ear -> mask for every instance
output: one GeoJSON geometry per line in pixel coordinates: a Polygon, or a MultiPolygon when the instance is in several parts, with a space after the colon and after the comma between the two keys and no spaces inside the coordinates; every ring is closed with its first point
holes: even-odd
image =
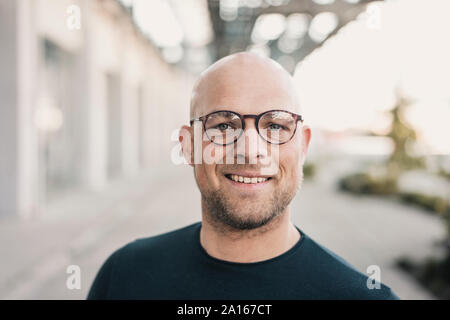
{"type": "Polygon", "coordinates": [[[183,155],[186,161],[189,165],[193,167],[193,161],[194,163],[193,154],[193,137],[192,128],[187,126],[182,126],[179,132],[179,141],[181,145],[183,155]]]}
{"type": "Polygon", "coordinates": [[[303,126],[302,127],[302,147],[301,145],[302,151],[301,149],[302,155],[302,164],[304,164],[308,150],[311,137],[311,130],[309,126],[305,125],[303,126]]]}

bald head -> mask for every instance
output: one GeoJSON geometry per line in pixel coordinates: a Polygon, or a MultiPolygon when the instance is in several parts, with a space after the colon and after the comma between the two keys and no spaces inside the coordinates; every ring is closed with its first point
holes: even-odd
{"type": "Polygon", "coordinates": [[[218,110],[228,109],[234,111],[238,111],[246,113],[258,114],[270,109],[283,109],[297,113],[301,111],[292,76],[278,63],[268,58],[255,53],[241,52],[223,58],[215,63],[202,73],[193,90],[190,107],[190,113],[191,119],[218,110]]]}

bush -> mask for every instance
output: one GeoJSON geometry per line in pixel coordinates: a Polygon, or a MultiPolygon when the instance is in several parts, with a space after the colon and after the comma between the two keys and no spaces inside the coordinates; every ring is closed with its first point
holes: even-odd
{"type": "Polygon", "coordinates": [[[416,192],[403,192],[398,190],[396,180],[388,177],[374,177],[366,173],[357,173],[340,179],[338,184],[340,189],[358,194],[390,195],[396,196],[405,203],[417,205],[430,211],[441,214],[446,219],[450,219],[450,201],[447,199],[440,196],[436,196],[418,193],[416,192]]]}
{"type": "Polygon", "coordinates": [[[310,178],[314,177],[316,168],[314,164],[310,163],[305,163],[303,167],[303,170],[304,178],[310,178]]]}
{"type": "Polygon", "coordinates": [[[397,193],[397,183],[395,179],[389,178],[377,178],[365,173],[357,173],[340,179],[339,184],[339,189],[352,192],[359,194],[368,194],[387,195],[391,195],[397,193]]]}
{"type": "Polygon", "coordinates": [[[436,196],[427,195],[418,193],[410,192],[401,192],[397,194],[403,202],[417,205],[430,211],[439,213],[445,218],[448,214],[450,218],[450,204],[448,200],[442,197],[436,196]]]}
{"type": "Polygon", "coordinates": [[[440,299],[450,299],[450,255],[442,259],[430,258],[421,263],[414,263],[408,258],[403,257],[397,261],[397,265],[403,270],[409,273],[421,283],[424,287],[428,289],[440,299]]]}

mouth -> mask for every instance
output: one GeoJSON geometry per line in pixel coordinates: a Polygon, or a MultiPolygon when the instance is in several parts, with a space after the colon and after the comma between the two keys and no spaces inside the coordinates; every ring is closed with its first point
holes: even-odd
{"type": "Polygon", "coordinates": [[[233,174],[225,174],[225,177],[230,180],[236,183],[243,184],[247,184],[251,185],[260,184],[266,183],[272,179],[272,177],[264,177],[252,176],[252,177],[233,174]]]}

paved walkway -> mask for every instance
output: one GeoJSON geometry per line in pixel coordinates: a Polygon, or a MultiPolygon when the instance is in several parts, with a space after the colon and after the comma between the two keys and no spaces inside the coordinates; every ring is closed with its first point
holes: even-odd
{"type": "MultiPolygon", "coordinates": [[[[200,220],[200,195],[194,182],[191,168],[178,167],[169,171],[143,174],[134,179],[114,183],[102,193],[82,193],[68,196],[51,205],[48,209],[48,214],[40,220],[19,223],[14,220],[0,220],[0,232],[2,239],[0,246],[1,265],[0,272],[0,299],[84,299],[99,268],[106,258],[117,248],[132,240],[172,230],[200,220]],[[81,267],[82,290],[67,290],[66,285],[66,267],[72,263],[81,267]]],[[[402,299],[434,299],[431,295],[415,283],[413,279],[394,267],[394,260],[404,254],[419,260],[434,252],[433,243],[441,238],[445,231],[441,222],[435,217],[418,209],[382,199],[367,197],[360,198],[336,191],[330,181],[319,177],[313,182],[307,180],[292,205],[293,221],[305,232],[314,239],[337,253],[364,273],[370,264],[381,267],[381,280],[392,288],[402,299]]],[[[326,177],[326,171],[321,176],[326,177]]]]}

